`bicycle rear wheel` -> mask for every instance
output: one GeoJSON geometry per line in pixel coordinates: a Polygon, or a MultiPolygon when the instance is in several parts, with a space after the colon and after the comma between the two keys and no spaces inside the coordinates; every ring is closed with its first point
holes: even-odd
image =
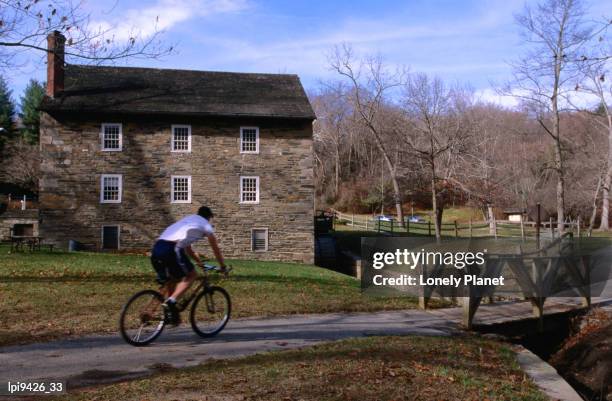
{"type": "Polygon", "coordinates": [[[213,286],[200,293],[194,301],[191,310],[190,319],[193,330],[202,337],[212,337],[219,333],[225,326],[230,319],[231,311],[231,302],[228,293],[222,288],[213,286]]]}
{"type": "Polygon", "coordinates": [[[143,346],[149,344],[159,336],[163,330],[165,323],[164,314],[164,310],[162,306],[164,299],[161,294],[153,290],[145,290],[137,293],[130,298],[122,309],[120,320],[120,331],[123,338],[127,343],[136,346],[143,346]]]}

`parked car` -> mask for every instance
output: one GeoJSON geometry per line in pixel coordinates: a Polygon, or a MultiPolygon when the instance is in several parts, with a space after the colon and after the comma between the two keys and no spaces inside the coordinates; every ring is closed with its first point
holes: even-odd
{"type": "Polygon", "coordinates": [[[388,222],[393,221],[393,217],[391,216],[381,215],[379,215],[375,217],[375,220],[383,221],[387,221],[388,222]]]}
{"type": "Polygon", "coordinates": [[[416,215],[412,215],[414,216],[409,217],[408,221],[412,223],[426,223],[427,221],[421,217],[416,215]]]}

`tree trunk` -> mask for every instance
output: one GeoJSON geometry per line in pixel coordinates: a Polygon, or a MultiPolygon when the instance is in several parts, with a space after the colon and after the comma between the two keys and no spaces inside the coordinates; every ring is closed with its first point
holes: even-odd
{"type": "MultiPolygon", "coordinates": [[[[599,228],[601,230],[609,230],[609,194],[612,176],[612,165],[608,162],[609,167],[606,174],[602,190],[602,201],[601,220],[599,228]]],[[[593,211],[596,216],[596,209],[593,211]]]]}
{"type": "MultiPolygon", "coordinates": [[[[436,188],[435,175],[431,182],[432,200],[432,217],[434,221],[435,235],[436,239],[440,239],[441,235],[440,222],[438,218],[438,210],[437,193],[436,188]]],[[[441,217],[441,212],[440,215],[441,217]]]]}
{"type": "Polygon", "coordinates": [[[601,230],[609,230],[609,203],[610,187],[612,179],[612,116],[608,114],[608,148],[607,167],[606,174],[602,190],[602,205],[601,220],[599,228],[601,230]]]}
{"type": "Polygon", "coordinates": [[[439,234],[439,236],[437,236],[437,239],[441,238],[442,228],[442,219],[443,215],[444,205],[442,202],[437,202],[437,206],[435,215],[436,219],[436,224],[438,228],[439,234]]]}
{"type": "Polygon", "coordinates": [[[488,216],[487,219],[488,219],[490,235],[495,235],[495,218],[492,205],[491,204],[487,204],[487,212],[488,216]]]}
{"type": "Polygon", "coordinates": [[[404,228],[404,217],[402,207],[401,199],[401,195],[400,188],[394,171],[392,174],[392,180],[394,192],[394,200],[396,208],[397,217],[399,221],[400,226],[404,228]]]}
{"type": "Polygon", "coordinates": [[[336,147],[335,176],[335,188],[334,195],[335,199],[338,195],[339,189],[339,179],[340,159],[339,151],[338,147],[336,147]]]}
{"type": "Polygon", "coordinates": [[[557,203],[557,219],[558,229],[559,235],[562,235],[564,231],[564,211],[565,193],[564,170],[561,147],[560,138],[555,141],[555,166],[557,173],[556,199],[557,203]]]}
{"type": "MultiPolygon", "coordinates": [[[[597,200],[598,196],[601,186],[602,181],[601,176],[600,176],[593,199],[592,206],[592,211],[589,223],[588,232],[588,236],[590,237],[593,229],[597,212],[597,200]]],[[[608,176],[609,178],[609,173],[608,176]]]]}

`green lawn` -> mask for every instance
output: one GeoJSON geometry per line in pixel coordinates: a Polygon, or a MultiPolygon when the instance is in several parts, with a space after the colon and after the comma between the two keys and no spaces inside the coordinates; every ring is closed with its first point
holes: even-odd
{"type": "Polygon", "coordinates": [[[293,400],[316,401],[348,400],[371,401],[412,400],[490,400],[543,401],[547,399],[525,375],[518,366],[514,352],[505,344],[473,337],[370,337],[333,342],[299,350],[279,351],[231,360],[212,361],[193,368],[170,371],[149,378],[78,391],[61,398],[68,400],[198,400],[293,400]]]}
{"type": "MultiPolygon", "coordinates": [[[[0,247],[0,308],[2,315],[0,322],[0,345],[46,340],[63,336],[99,332],[116,332],[120,308],[131,294],[145,288],[156,288],[153,271],[146,256],[85,253],[45,252],[9,253],[8,247],[0,247]]],[[[260,316],[303,313],[317,313],[347,311],[366,311],[400,309],[416,307],[416,300],[404,297],[370,297],[361,295],[359,281],[354,278],[310,265],[233,260],[228,262],[235,267],[231,277],[219,283],[229,291],[233,304],[233,317],[260,316]]]]}

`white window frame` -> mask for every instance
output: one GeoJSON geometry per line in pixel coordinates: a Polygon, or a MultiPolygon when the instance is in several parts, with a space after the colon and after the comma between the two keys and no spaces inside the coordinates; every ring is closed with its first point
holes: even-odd
{"type": "Polygon", "coordinates": [[[260,177],[258,176],[240,176],[240,203],[243,204],[259,204],[260,200],[260,177]],[[246,179],[255,179],[256,181],[256,200],[254,201],[243,201],[243,180],[246,179]]]}
{"type": "Polygon", "coordinates": [[[109,152],[118,152],[122,151],[122,144],[123,146],[122,137],[123,137],[122,132],[122,123],[102,123],[101,126],[100,138],[101,142],[100,144],[101,148],[102,151],[109,152]],[[110,126],[118,126],[119,130],[119,147],[117,148],[106,148],[105,145],[105,128],[110,126]]]}
{"type": "Polygon", "coordinates": [[[121,246],[121,237],[120,239],[121,233],[121,228],[119,224],[106,224],[101,226],[101,240],[100,249],[104,250],[108,248],[104,248],[104,228],[107,227],[117,227],[117,250],[120,250],[121,246]]]}
{"type": "Polygon", "coordinates": [[[117,204],[122,202],[123,183],[121,174],[102,174],[100,180],[100,203],[113,203],[117,204]],[[104,200],[104,184],[105,178],[119,178],[119,187],[118,200],[104,200]]]}
{"type": "Polygon", "coordinates": [[[240,127],[240,153],[243,154],[258,154],[259,152],[259,127],[249,126],[244,126],[240,127]],[[244,130],[246,130],[247,129],[253,129],[255,130],[256,138],[255,140],[256,144],[256,150],[254,151],[245,151],[243,150],[243,146],[244,130]]]}
{"type": "Polygon", "coordinates": [[[191,176],[181,175],[172,175],[171,178],[171,203],[179,204],[184,203],[182,204],[191,203],[192,199],[192,178],[191,176]],[[174,196],[175,192],[174,183],[175,178],[187,178],[188,180],[188,199],[186,200],[175,200],[174,196]]]}
{"type": "Polygon", "coordinates": [[[190,153],[192,148],[192,129],[191,125],[179,124],[174,124],[172,125],[171,126],[171,152],[178,153],[190,153]],[[187,128],[188,130],[188,148],[186,149],[175,149],[175,128],[187,128]]]}
{"type": "Polygon", "coordinates": [[[269,248],[269,229],[266,227],[253,227],[255,228],[251,228],[251,251],[254,252],[267,252],[269,248]],[[261,249],[258,250],[254,249],[254,232],[257,231],[261,231],[261,230],[265,231],[265,247],[263,250],[261,249]]]}

